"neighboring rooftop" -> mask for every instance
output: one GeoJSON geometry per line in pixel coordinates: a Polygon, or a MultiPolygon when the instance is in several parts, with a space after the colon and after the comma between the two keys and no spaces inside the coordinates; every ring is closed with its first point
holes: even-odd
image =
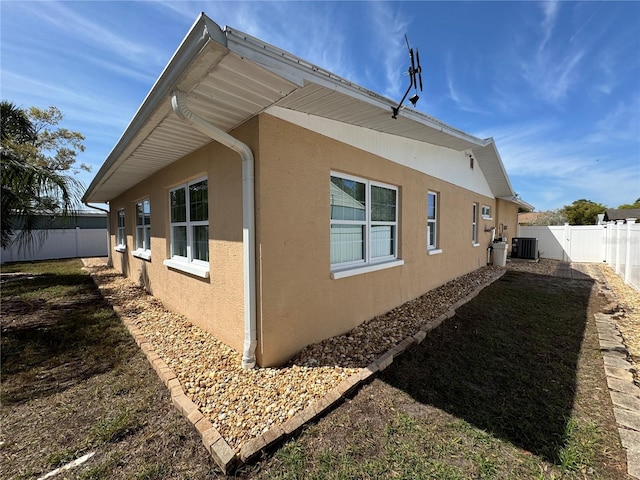
{"type": "Polygon", "coordinates": [[[628,218],[633,218],[640,219],[640,209],[606,209],[604,216],[604,221],[626,220],[628,218]]]}

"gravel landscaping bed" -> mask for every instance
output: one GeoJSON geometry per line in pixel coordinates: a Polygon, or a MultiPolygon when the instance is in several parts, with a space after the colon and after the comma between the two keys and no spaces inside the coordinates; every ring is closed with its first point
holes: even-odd
{"type": "Polygon", "coordinates": [[[250,440],[291,417],[321,398],[345,379],[354,374],[406,337],[415,333],[421,325],[449,310],[453,304],[497,278],[505,269],[488,266],[452,281],[365,323],[348,333],[305,348],[284,367],[244,370],[241,366],[241,354],[218,341],[182,316],[168,310],[156,299],[113,269],[92,265],[90,270],[104,297],[141,330],[155,351],[175,372],[186,394],[198,407],[225,439],[231,448],[237,450],[250,440]]]}

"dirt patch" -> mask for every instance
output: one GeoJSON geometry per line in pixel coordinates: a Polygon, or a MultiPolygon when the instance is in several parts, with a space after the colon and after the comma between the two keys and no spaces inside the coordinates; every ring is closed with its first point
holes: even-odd
{"type": "Polygon", "coordinates": [[[39,477],[87,453],[96,452],[90,461],[58,478],[126,479],[133,478],[216,478],[219,474],[192,425],[175,410],[166,390],[113,311],[103,300],[89,276],[81,274],[79,261],[32,263],[31,268],[51,271],[34,282],[26,275],[2,285],[2,356],[0,421],[2,425],[0,455],[0,470],[6,479],[30,479],[39,477]]]}

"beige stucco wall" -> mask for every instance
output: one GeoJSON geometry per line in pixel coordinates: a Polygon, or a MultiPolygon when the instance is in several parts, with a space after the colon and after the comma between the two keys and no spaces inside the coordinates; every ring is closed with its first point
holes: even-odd
{"type": "MultiPolygon", "coordinates": [[[[497,223],[479,218],[479,246],[473,247],[471,239],[472,202],[488,205],[497,213],[495,200],[448,183],[268,115],[261,115],[260,120],[260,160],[257,170],[257,204],[260,309],[258,361],[265,366],[282,363],[306,345],[347,331],[361,323],[454,278],[485,265],[491,233],[483,231],[497,223]],[[331,278],[329,231],[329,183],[332,170],[394,185],[399,188],[399,256],[405,263],[401,266],[336,280],[331,278]],[[426,202],[429,189],[440,194],[440,254],[428,255],[426,245],[426,202]]],[[[470,163],[464,153],[456,152],[460,162],[470,163]]],[[[444,154],[451,155],[451,150],[442,148],[444,154]]]]}
{"type": "Polygon", "coordinates": [[[508,249],[510,252],[512,238],[517,235],[518,221],[518,207],[515,203],[506,201],[501,199],[496,199],[496,207],[497,211],[496,222],[496,236],[507,237],[508,249]]]}
{"type": "MultiPolygon", "coordinates": [[[[500,224],[507,225],[506,235],[514,235],[517,222],[517,207],[509,202],[499,201],[465,189],[263,113],[231,133],[250,146],[256,158],[256,255],[258,340],[257,359],[261,366],[281,365],[306,345],[346,332],[363,322],[450,280],[485,265],[492,233],[484,231],[500,224]],[[331,278],[329,233],[329,183],[331,170],[397,186],[399,193],[399,256],[405,263],[401,266],[336,280],[331,278]],[[439,243],[442,253],[428,256],[426,245],[426,204],[428,190],[439,192],[439,243]],[[492,207],[493,220],[483,220],[479,212],[479,246],[473,247],[471,240],[472,202],[492,207]]],[[[214,142],[155,174],[110,202],[111,245],[115,245],[117,209],[126,208],[127,252],[112,252],[114,266],[134,281],[144,284],[168,308],[180,313],[238,351],[242,350],[244,331],[243,312],[242,203],[241,164],[237,154],[214,142]],[[209,181],[210,279],[202,279],[167,267],[162,263],[169,255],[168,194],[169,188],[206,175],[209,181]],[[151,233],[152,259],[148,261],[134,257],[135,202],[145,198],[151,200],[151,233]]],[[[441,153],[468,166],[468,158],[462,153],[442,148],[441,153]]]]}
{"type": "MultiPolygon", "coordinates": [[[[127,252],[112,251],[114,267],[134,281],[142,284],[167,307],[186,316],[189,320],[210,332],[220,340],[241,352],[244,339],[243,306],[242,202],[241,163],[238,155],[215,141],[165,168],[110,202],[110,219],[111,245],[115,245],[116,217],[118,208],[126,208],[126,218],[127,252]],[[203,176],[208,177],[209,238],[210,279],[202,279],[163,265],[163,260],[170,257],[169,200],[169,189],[175,186],[203,176]],[[135,226],[135,203],[144,198],[149,198],[151,207],[151,261],[135,258],[131,253],[135,246],[134,238],[135,226]]],[[[257,140],[257,119],[237,130],[234,134],[255,148],[253,139],[257,140]]]]}

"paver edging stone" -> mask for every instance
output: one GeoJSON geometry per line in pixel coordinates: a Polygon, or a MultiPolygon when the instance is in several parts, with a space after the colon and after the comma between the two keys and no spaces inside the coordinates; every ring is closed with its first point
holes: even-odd
{"type": "Polygon", "coordinates": [[[304,420],[300,415],[296,414],[290,418],[282,424],[283,431],[285,432],[285,435],[291,435],[298,431],[304,424],[304,420]]]}
{"type": "Polygon", "coordinates": [[[423,342],[426,337],[427,332],[422,330],[419,330],[413,337],[415,341],[416,344],[419,344],[423,342]]]}
{"type": "MultiPolygon", "coordinates": [[[[207,444],[209,432],[216,429],[213,428],[209,430],[202,435],[203,442],[216,462],[225,474],[229,473],[235,469],[238,463],[239,459],[235,452],[221,436],[209,446],[207,444]]],[[[215,433],[219,434],[216,430],[215,433]]]]}

